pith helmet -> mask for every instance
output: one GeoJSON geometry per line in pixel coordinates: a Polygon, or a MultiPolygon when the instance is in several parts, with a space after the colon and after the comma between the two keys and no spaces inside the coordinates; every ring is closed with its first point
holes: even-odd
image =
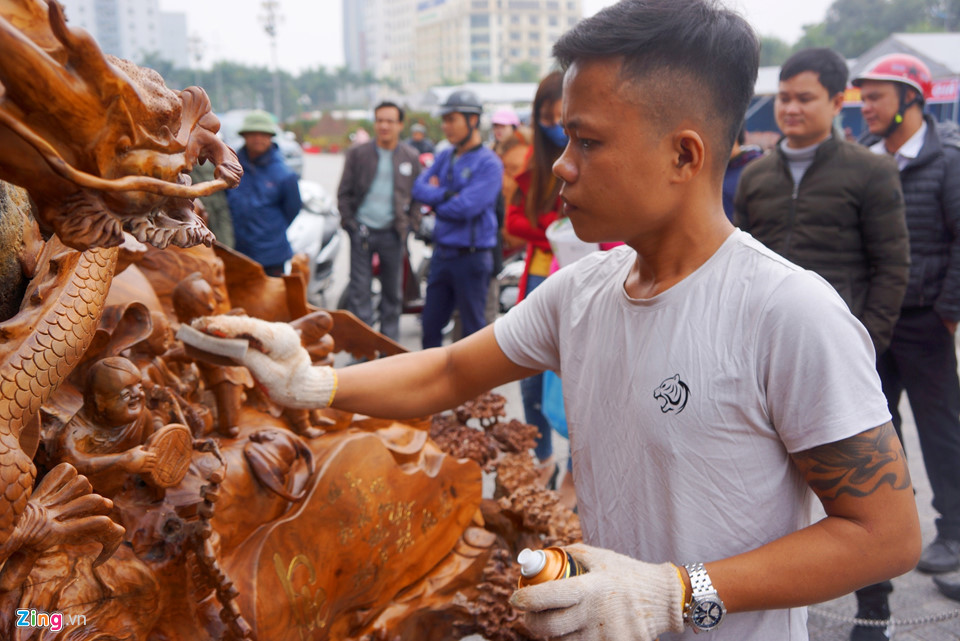
{"type": "Polygon", "coordinates": [[[276,125],[274,119],[268,112],[261,110],[254,110],[247,114],[238,133],[242,135],[248,133],[264,133],[272,136],[276,134],[276,125]]]}
{"type": "Polygon", "coordinates": [[[474,114],[478,115],[482,113],[482,105],[478,97],[474,92],[467,90],[456,90],[450,94],[445,102],[441,106],[441,115],[452,113],[474,114]]]}

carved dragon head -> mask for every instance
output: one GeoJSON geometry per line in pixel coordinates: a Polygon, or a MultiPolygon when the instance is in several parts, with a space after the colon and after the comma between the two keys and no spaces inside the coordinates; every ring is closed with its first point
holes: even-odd
{"type": "Polygon", "coordinates": [[[0,0],[0,135],[0,179],[25,187],[35,204],[37,217],[44,230],[55,232],[66,245],[79,249],[120,245],[124,229],[143,242],[162,248],[172,244],[183,247],[213,242],[213,236],[194,211],[192,199],[237,185],[243,172],[234,152],[216,136],[220,126],[206,94],[199,86],[171,92],[156,72],[104,54],[86,31],[68,27],[61,6],[54,0],[0,0]],[[193,186],[188,175],[196,163],[209,161],[215,165],[215,180],[193,186]]]}

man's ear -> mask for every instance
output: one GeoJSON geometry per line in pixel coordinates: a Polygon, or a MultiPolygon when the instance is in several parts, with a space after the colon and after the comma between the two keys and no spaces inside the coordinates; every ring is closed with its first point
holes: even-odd
{"type": "Polygon", "coordinates": [[[702,171],[705,161],[705,146],[702,138],[695,130],[685,129],[676,132],[673,137],[672,155],[674,168],[671,178],[671,183],[680,183],[690,181],[702,171]]]}
{"type": "Polygon", "coordinates": [[[913,89],[908,87],[906,90],[905,98],[906,102],[912,105],[915,104],[919,104],[922,112],[923,106],[920,93],[913,89]]]}
{"type": "Polygon", "coordinates": [[[839,92],[831,97],[831,106],[833,111],[834,117],[840,114],[842,110],[844,102],[844,92],[839,92]]]}

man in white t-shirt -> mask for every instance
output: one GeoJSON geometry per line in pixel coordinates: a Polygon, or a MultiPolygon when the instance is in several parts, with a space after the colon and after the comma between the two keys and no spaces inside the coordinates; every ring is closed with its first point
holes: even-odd
{"type": "Polygon", "coordinates": [[[918,520],[907,467],[881,392],[870,337],[825,281],[774,254],[729,223],[721,206],[721,184],[727,159],[753,90],[758,64],[758,39],[743,19],[710,0],[624,0],[581,22],[557,42],[554,52],[565,70],[563,121],[571,140],[553,169],[563,183],[564,211],[585,242],[624,240],[626,247],[589,257],[557,273],[497,323],[448,347],[406,354],[339,370],[312,367],[290,328],[236,317],[207,318],[199,327],[221,335],[255,334],[267,353],[250,350],[244,362],[279,402],[301,406],[326,405],[376,416],[413,417],[446,409],[491,388],[550,368],[562,373],[578,500],[586,544],[567,548],[588,573],[519,590],[512,599],[534,636],[592,641],[692,638],[695,631],[711,631],[714,640],[806,640],[806,606],[912,569],[921,550],[918,520]],[[828,516],[812,525],[810,508],[816,497],[828,516]]]}

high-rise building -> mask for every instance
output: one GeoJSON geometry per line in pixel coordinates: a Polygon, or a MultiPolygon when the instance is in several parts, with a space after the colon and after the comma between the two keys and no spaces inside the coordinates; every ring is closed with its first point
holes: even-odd
{"type": "Polygon", "coordinates": [[[186,14],[160,11],[158,0],[61,0],[70,26],[83,28],[91,33],[104,52],[135,62],[141,62],[146,55],[155,54],[181,68],[186,68],[190,66],[187,38],[186,14]]]}
{"type": "Polygon", "coordinates": [[[369,71],[380,79],[394,79],[407,91],[424,90],[431,86],[451,82],[480,81],[500,82],[516,76],[517,68],[530,67],[541,76],[549,72],[553,64],[552,45],[562,34],[582,18],[581,0],[343,0],[345,54],[348,66],[355,71],[369,71]]]}
{"type": "Polygon", "coordinates": [[[342,7],[344,54],[345,67],[353,72],[361,72],[368,69],[366,50],[366,31],[365,18],[366,0],[343,0],[342,7]]]}

